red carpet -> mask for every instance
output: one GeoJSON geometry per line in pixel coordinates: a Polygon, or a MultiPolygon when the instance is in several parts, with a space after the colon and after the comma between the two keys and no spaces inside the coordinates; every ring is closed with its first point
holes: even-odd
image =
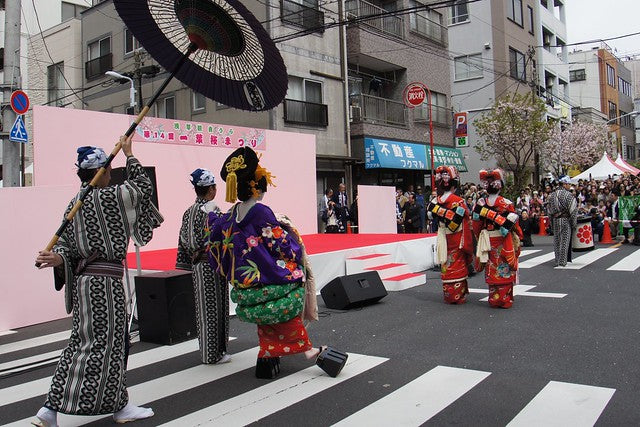
{"type": "MultiPolygon", "coordinates": [[[[390,243],[423,238],[427,236],[432,236],[435,234],[314,234],[302,236],[309,255],[314,254],[390,243]]],[[[141,260],[142,268],[146,270],[171,270],[175,269],[176,254],[177,248],[163,250],[147,251],[141,252],[141,260]]],[[[131,269],[137,268],[135,253],[129,253],[127,257],[128,267],[131,269]]]]}

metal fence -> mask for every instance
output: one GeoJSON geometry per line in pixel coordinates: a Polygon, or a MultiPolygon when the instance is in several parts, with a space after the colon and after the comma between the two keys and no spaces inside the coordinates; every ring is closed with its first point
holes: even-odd
{"type": "Polygon", "coordinates": [[[289,99],[285,99],[284,106],[284,119],[286,123],[291,123],[322,127],[328,126],[328,105],[289,99]]]}
{"type": "Polygon", "coordinates": [[[354,122],[364,122],[407,127],[408,123],[406,108],[403,102],[394,101],[392,100],[364,94],[350,96],[351,113],[351,117],[354,122]]]}
{"type": "MultiPolygon", "coordinates": [[[[388,15],[359,20],[360,23],[383,33],[391,35],[399,38],[404,39],[404,23],[402,18],[397,16],[388,15]]],[[[369,16],[373,16],[388,13],[389,11],[363,0],[347,0],[345,7],[348,18],[363,18],[369,16]]]]}

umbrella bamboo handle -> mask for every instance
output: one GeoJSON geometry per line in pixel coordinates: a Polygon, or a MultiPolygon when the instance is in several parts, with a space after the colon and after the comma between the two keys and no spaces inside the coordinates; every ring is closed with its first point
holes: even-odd
{"type": "MultiPolygon", "coordinates": [[[[88,194],[93,190],[100,179],[105,173],[107,168],[121,149],[121,143],[118,142],[108,157],[106,163],[98,171],[89,184],[80,194],[80,196],[44,250],[51,251],[65,230],[81,207],[88,194]]],[[[147,104],[141,111],[129,128],[125,133],[125,137],[131,136],[139,124],[149,111],[151,107],[169,83],[191,54],[197,50],[195,43],[191,43],[173,71],[158,89],[147,104]]],[[[35,267],[40,267],[41,263],[35,263],[35,267]]]]}

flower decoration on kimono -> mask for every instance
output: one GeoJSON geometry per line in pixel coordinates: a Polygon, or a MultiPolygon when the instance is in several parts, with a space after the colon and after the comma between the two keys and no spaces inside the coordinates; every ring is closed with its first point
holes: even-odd
{"type": "Polygon", "coordinates": [[[251,236],[246,239],[246,242],[249,248],[256,247],[258,246],[259,242],[258,238],[254,236],[251,236]]]}
{"type": "Polygon", "coordinates": [[[81,169],[96,169],[100,168],[105,165],[107,161],[107,157],[103,149],[98,147],[88,146],[82,146],[77,149],[77,161],[76,166],[81,169]]]}
{"type": "Polygon", "coordinates": [[[274,237],[272,228],[269,226],[262,228],[262,236],[270,239],[270,238],[274,237]]]}
{"type": "Polygon", "coordinates": [[[199,168],[191,173],[191,183],[195,186],[203,187],[215,185],[215,179],[213,175],[209,170],[199,168]]]}

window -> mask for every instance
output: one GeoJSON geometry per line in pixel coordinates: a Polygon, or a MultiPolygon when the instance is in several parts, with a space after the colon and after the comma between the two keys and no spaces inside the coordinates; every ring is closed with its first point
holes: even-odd
{"type": "Polygon", "coordinates": [[[471,55],[467,55],[455,58],[454,63],[455,80],[461,80],[473,78],[483,77],[482,58],[481,54],[473,54],[471,55]]]}
{"type": "Polygon", "coordinates": [[[74,18],[80,18],[80,15],[83,10],[87,9],[87,7],[82,6],[62,1],[61,4],[61,8],[62,22],[66,21],[66,20],[74,18]]]}
{"type": "Polygon", "coordinates": [[[507,0],[507,18],[515,23],[523,28],[523,19],[522,0],[507,0]]]}
{"type": "Polygon", "coordinates": [[[606,63],[607,71],[607,82],[609,86],[615,87],[616,82],[615,81],[615,70],[611,65],[607,64],[606,63]]]}
{"type": "Polygon", "coordinates": [[[318,0],[281,0],[281,18],[283,22],[301,27],[307,29],[320,32],[324,32],[324,13],[319,10],[318,0]]]}
{"type": "Polygon", "coordinates": [[[620,77],[618,77],[618,91],[630,97],[632,96],[631,93],[631,84],[625,80],[620,77]]]}
{"type": "Polygon", "coordinates": [[[323,87],[322,82],[298,77],[290,76],[287,94],[287,99],[285,99],[285,122],[290,123],[296,123],[314,126],[328,126],[328,106],[323,104],[323,87]]]}
{"type": "Polygon", "coordinates": [[[624,127],[631,128],[633,128],[634,118],[635,117],[631,114],[621,110],[619,111],[620,119],[620,125],[624,127]]]}
{"type": "Polygon", "coordinates": [[[469,21],[469,17],[467,0],[455,0],[451,6],[450,15],[450,24],[455,24],[469,21]]]}
{"type": "Polygon", "coordinates": [[[194,113],[196,111],[201,112],[205,110],[206,104],[206,97],[203,95],[199,93],[194,91],[192,99],[193,99],[193,109],[194,113]]]}
{"type": "Polygon", "coordinates": [[[524,81],[526,80],[526,63],[524,54],[510,47],[509,50],[510,70],[510,74],[512,78],[524,81]]]}
{"type": "Polygon", "coordinates": [[[47,67],[47,81],[48,103],[49,105],[60,106],[63,102],[64,90],[65,84],[63,72],[64,70],[64,65],[63,61],[58,63],[54,64],[47,67]]]}
{"type": "MultiPolygon", "coordinates": [[[[447,29],[443,25],[443,14],[431,9],[427,9],[410,14],[410,29],[415,32],[432,40],[443,45],[447,45],[447,29]]],[[[422,4],[415,1],[411,2],[412,6],[418,6],[422,4]]]]}
{"type": "Polygon", "coordinates": [[[135,50],[139,48],[140,48],[140,43],[134,38],[132,33],[131,32],[131,31],[126,28],[125,28],[124,32],[125,46],[125,50],[124,48],[125,55],[131,53],[135,50]]]}
{"type": "Polygon", "coordinates": [[[158,101],[156,105],[156,117],[161,118],[172,119],[176,119],[175,108],[175,96],[168,96],[158,101]]]}
{"type": "Polygon", "coordinates": [[[534,12],[532,7],[531,6],[527,6],[529,19],[529,33],[533,35],[534,35],[534,12]]]}
{"type": "Polygon", "coordinates": [[[614,103],[610,101],[608,101],[608,110],[609,108],[608,114],[609,120],[613,120],[614,119],[618,116],[617,111],[617,105],[614,103]]]}
{"type": "Polygon", "coordinates": [[[578,81],[582,81],[586,80],[586,73],[585,69],[579,69],[575,70],[570,70],[569,74],[570,80],[570,82],[578,81]]]}
{"type": "MultiPolygon", "coordinates": [[[[432,92],[431,95],[431,100],[432,120],[434,124],[438,124],[444,126],[449,126],[452,120],[450,111],[447,107],[447,97],[444,93],[432,92]]],[[[428,122],[429,118],[429,104],[425,101],[421,106],[415,109],[415,119],[418,121],[423,121],[428,122]]]]}
{"type": "Polygon", "coordinates": [[[96,59],[109,54],[111,51],[110,37],[106,37],[104,38],[93,42],[88,45],[88,60],[96,59]]]}
{"type": "Polygon", "coordinates": [[[88,44],[87,53],[86,74],[87,79],[103,76],[105,72],[112,68],[111,41],[110,37],[105,37],[88,44]]]}

